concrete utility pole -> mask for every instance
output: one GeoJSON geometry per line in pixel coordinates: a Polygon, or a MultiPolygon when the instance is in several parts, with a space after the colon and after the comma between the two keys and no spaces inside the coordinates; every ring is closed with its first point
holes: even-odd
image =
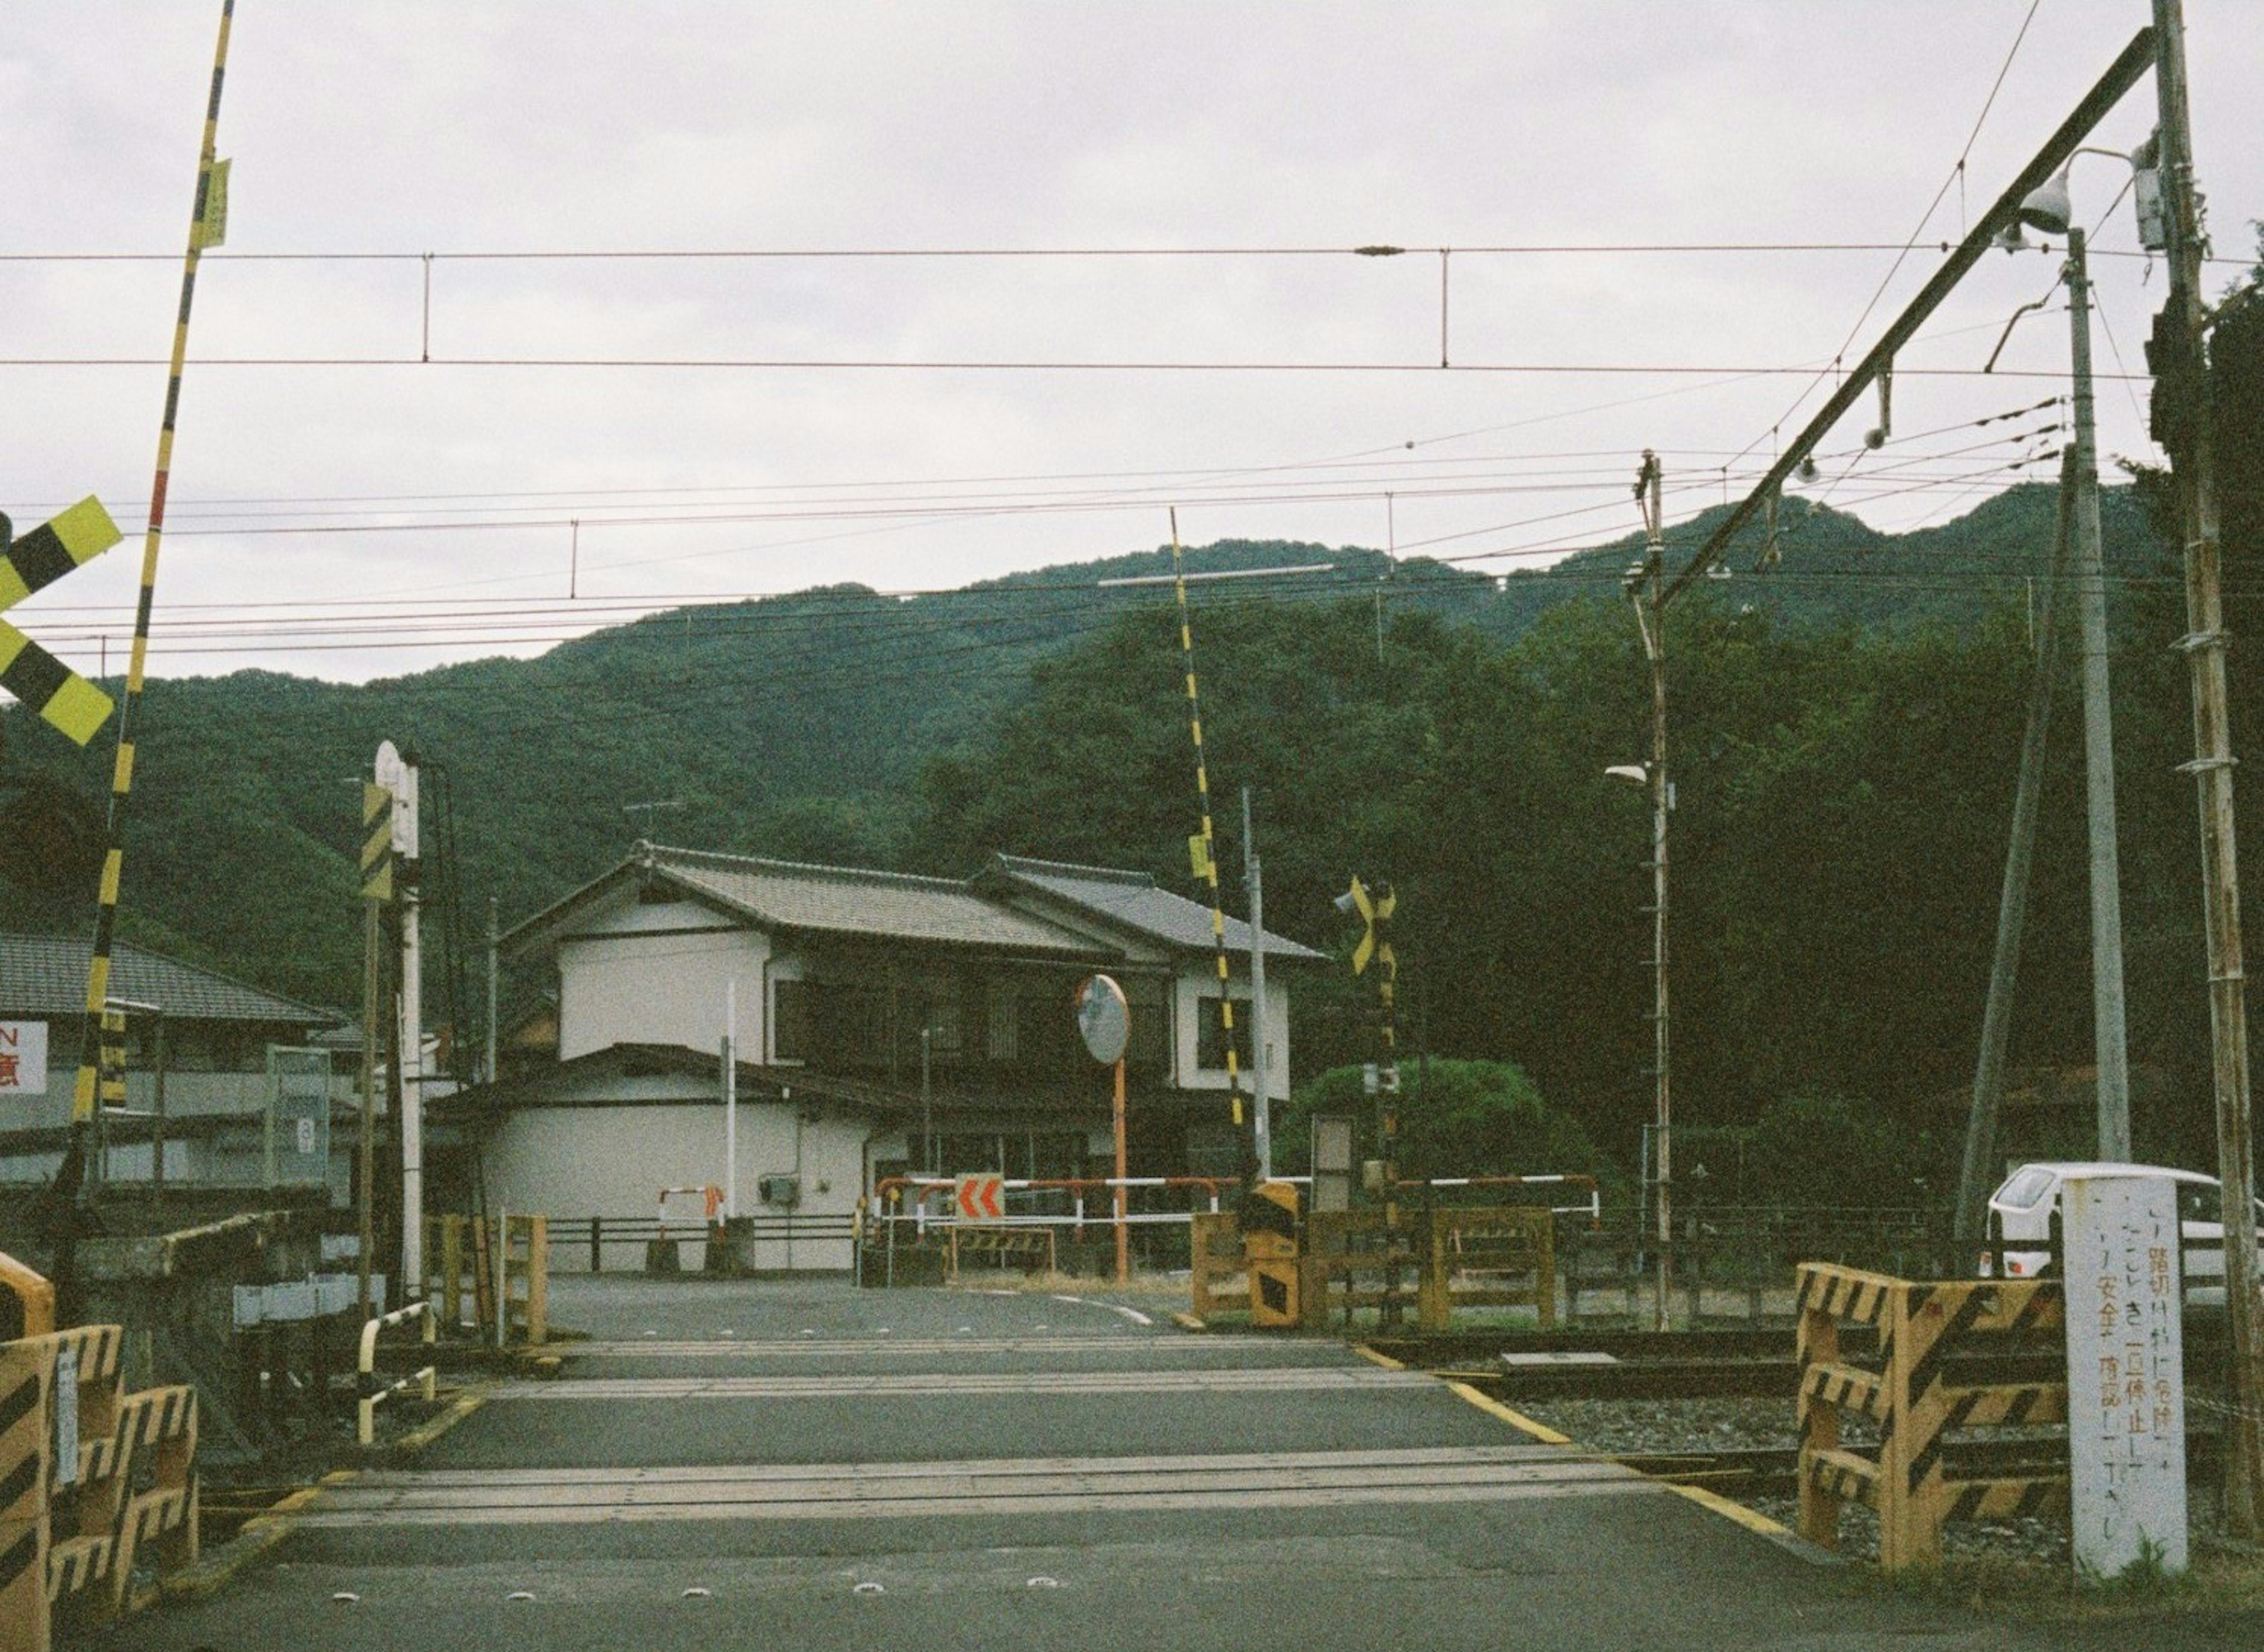
{"type": "Polygon", "coordinates": [[[1655,1327],[1660,1331],[1669,1330],[1672,1272],[1670,1030],[1668,951],[1668,820],[1673,801],[1667,766],[1667,690],[1665,621],[1667,592],[1663,535],[1663,467],[1654,452],[1645,451],[1634,490],[1646,525],[1646,560],[1629,586],[1652,678],[1652,750],[1646,772],[1653,806],[1653,839],[1651,867],[1653,875],[1654,1061],[1655,1091],[1654,1154],[1657,1241],[1655,1327]]]}
{"type": "Polygon", "coordinates": [[[2181,0],[2154,0],[2160,163],[2166,195],[2171,292],[2148,350],[2158,405],[2155,424],[2172,456],[2184,543],[2188,633],[2179,643],[2192,668],[2195,756],[2185,768],[2196,780],[2204,872],[2204,909],[2211,1012],[2212,1061],[2224,1222],[2229,1354],[2224,1517],[2228,1534],[2252,1540],[2260,1530],[2259,1496],[2264,1486],[2264,1345],[2260,1341],[2249,1069],[2238,875],[2215,458],[2204,393],[2202,242],[2194,172],[2181,0]]]}
{"type": "Polygon", "coordinates": [[[2098,1159],[2128,1163],[2132,1156],[2109,665],[2094,424],[2086,235],[2080,225],[2070,225],[2065,278],[2071,315],[2074,438],[2073,519],[2074,561],[2080,618],[2092,933],[2098,1159]]]}
{"type": "Polygon", "coordinates": [[[402,1303],[423,1297],[422,1086],[424,1081],[422,1045],[419,804],[419,762],[413,748],[401,754],[401,793],[395,815],[396,879],[401,893],[401,948],[398,969],[399,1025],[395,1043],[400,1109],[397,1124],[402,1160],[402,1303]]]}
{"type": "Polygon", "coordinates": [[[1961,1253],[1981,1237],[1984,1203],[1995,1180],[1992,1170],[2031,861],[2057,671],[2062,586],[2069,556],[2076,457],[2072,452],[2063,456],[2053,547],[2046,583],[2008,848],[2001,887],[1999,912],[1953,1229],[1961,1253]]]}
{"type": "Polygon", "coordinates": [[[1253,1140],[1258,1179],[1262,1182],[1272,1179],[1269,1089],[1268,1085],[1269,1051],[1266,1039],[1268,1027],[1263,931],[1261,864],[1254,846],[1251,789],[1244,786],[1241,793],[1246,883],[1251,904],[1252,1052],[1254,1091],[1253,1140]]]}

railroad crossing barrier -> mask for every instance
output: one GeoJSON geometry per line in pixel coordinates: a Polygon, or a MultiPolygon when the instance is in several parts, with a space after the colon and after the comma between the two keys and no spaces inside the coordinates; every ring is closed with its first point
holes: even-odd
{"type": "Polygon", "coordinates": [[[1286,1257],[1259,1255],[1233,1214],[1196,1214],[1193,1220],[1190,1257],[1191,1312],[1202,1319],[1258,1300],[1233,1288],[1233,1282],[1254,1273],[1281,1280],[1284,1268],[1295,1272],[1287,1314],[1269,1320],[1253,1306],[1253,1321],[1324,1330],[1332,1315],[1380,1306],[1388,1297],[1414,1308],[1423,1330],[1450,1330],[1456,1310],[1494,1306],[1530,1306],[1542,1330],[1555,1329],[1559,1322],[1553,1213],[1545,1209],[1494,1206],[1441,1206],[1431,1211],[1403,1210],[1395,1233],[1381,1211],[1307,1213],[1295,1248],[1286,1257]]]}
{"type": "Polygon", "coordinates": [[[0,1339],[38,1336],[54,1330],[54,1289],[44,1275],[0,1251],[0,1288],[12,1302],[12,1308],[0,1322],[0,1339]]]}
{"type": "Polygon", "coordinates": [[[178,1570],[197,1558],[200,1505],[193,1463],[199,1417],[195,1389],[178,1385],[125,1395],[120,1380],[120,1327],[98,1324],[0,1343],[0,1652],[46,1652],[58,1615],[100,1619],[121,1609],[136,1566],[146,1554],[161,1574],[178,1570]]]}
{"type": "Polygon", "coordinates": [[[499,1214],[490,1216],[441,1215],[426,1217],[425,1278],[439,1286],[440,1321],[453,1330],[473,1328],[480,1340],[500,1347],[512,1341],[538,1345],[548,1340],[548,1220],[544,1216],[499,1214]],[[473,1312],[468,1322],[463,1315],[468,1297],[473,1312]],[[497,1314],[500,1303],[504,1318],[498,1331],[497,1314]]]}
{"type": "Polygon", "coordinates": [[[1349,1317],[1356,1309],[1412,1301],[1424,1330],[1448,1330],[1456,1308],[1485,1306],[1530,1306],[1542,1330],[1554,1329],[1557,1321],[1554,1219],[1549,1210],[1498,1206],[1442,1206],[1400,1211],[1396,1228],[1382,1211],[1315,1213],[1306,1220],[1303,1322],[1309,1330],[1324,1327],[1332,1312],[1349,1317]]]}
{"type": "Polygon", "coordinates": [[[2065,1468],[2024,1469],[1986,1477],[1950,1478],[1945,1454],[1954,1435],[1977,1429],[2065,1422],[2068,1399],[2064,1380],[1952,1383],[1947,1364],[1953,1358],[2025,1351],[2023,1339],[2064,1329],[2063,1292],[2058,1280],[1911,1281],[1827,1264],[1802,1264],[1797,1286],[1799,1531],[1804,1539],[1834,1549],[1844,1503],[1860,1499],[1879,1514],[1881,1569],[1890,1574],[1934,1569],[1940,1561],[1942,1525],[1948,1520],[2028,1515],[2066,1505],[2065,1468]],[[1875,1364],[1858,1364],[1841,1356],[1842,1324],[1876,1327],[1880,1353],[1875,1364]],[[1842,1446],[1842,1421],[1852,1414],[1875,1424],[1879,1443],[1874,1456],[1842,1446]]]}
{"type": "Polygon", "coordinates": [[[1206,1321],[1225,1307],[1242,1305],[1234,1300],[1237,1294],[1246,1301],[1246,1282],[1241,1292],[1222,1292],[1221,1286],[1246,1279],[1247,1261],[1237,1215],[1230,1212],[1194,1214],[1191,1217],[1190,1268],[1192,1314],[1206,1321]]]}
{"type": "Polygon", "coordinates": [[[965,1258],[982,1258],[1000,1272],[1012,1265],[1027,1273],[1056,1272],[1056,1238],[1052,1228],[1018,1228],[989,1225],[954,1224],[948,1230],[947,1283],[957,1283],[965,1258]]]}
{"type": "Polygon", "coordinates": [[[382,1330],[421,1317],[423,1322],[422,1344],[429,1349],[437,1344],[437,1322],[429,1299],[367,1320],[360,1333],[358,1367],[357,1439],[363,1448],[374,1445],[374,1409],[391,1396],[413,1387],[421,1388],[421,1397],[430,1404],[436,1397],[437,1368],[432,1363],[388,1384],[381,1382],[374,1371],[378,1337],[382,1330]]]}

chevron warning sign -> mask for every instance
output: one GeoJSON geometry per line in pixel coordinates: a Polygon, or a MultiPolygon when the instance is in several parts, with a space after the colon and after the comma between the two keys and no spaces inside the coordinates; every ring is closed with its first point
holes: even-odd
{"type": "MultiPolygon", "coordinates": [[[[7,609],[117,544],[122,536],[100,502],[91,496],[20,538],[9,540],[5,517],[0,517],[0,610],[7,609]]],[[[69,669],[11,625],[0,620],[0,685],[77,744],[85,745],[109,718],[114,705],[108,694],[69,669]]]]}

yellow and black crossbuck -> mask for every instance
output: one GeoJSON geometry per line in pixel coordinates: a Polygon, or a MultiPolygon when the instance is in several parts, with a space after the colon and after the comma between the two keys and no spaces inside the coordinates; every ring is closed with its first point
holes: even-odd
{"type": "MultiPolygon", "coordinates": [[[[80,746],[85,745],[109,718],[114,705],[108,693],[71,670],[13,626],[0,620],[0,685],[80,746]]],[[[119,543],[121,534],[99,501],[91,496],[12,542],[0,541],[0,611],[5,611],[119,543]]]]}

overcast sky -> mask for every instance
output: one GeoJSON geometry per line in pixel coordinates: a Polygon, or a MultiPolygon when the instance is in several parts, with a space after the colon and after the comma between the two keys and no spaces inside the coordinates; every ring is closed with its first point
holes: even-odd
{"type": "MultiPolygon", "coordinates": [[[[1636,526],[1625,483],[1643,447],[1660,449],[1679,514],[1734,492],[1831,388],[1781,370],[1856,359],[2149,16],[2144,0],[1674,4],[926,5],[241,0],[219,130],[234,168],[229,243],[203,264],[178,441],[152,668],[162,676],[257,666],[352,679],[547,643],[646,607],[850,581],[905,591],[1157,545],[1174,502],[1188,543],[1234,536],[1386,545],[1506,572],[1636,526]],[[1274,255],[636,259],[464,257],[474,253],[1332,249],[1377,243],[1426,250],[1395,258],[1274,255]],[[1695,243],[1810,243],[1836,250],[1726,253],[1615,250],[1695,243]],[[1927,219],[2028,20],[1966,164],[1927,219]],[[1440,247],[1451,257],[1443,373],[1440,247]],[[1923,219],[1921,243],[1857,323],[1923,219]]],[[[9,111],[0,272],[0,504],[23,528],[91,490],[134,536],[145,518],[217,1],[27,0],[0,11],[0,92],[9,111]],[[150,254],[134,261],[20,261],[50,253],[150,254]]],[[[1889,528],[1956,516],[2054,438],[2006,441],[2054,416],[1971,425],[2064,389],[2064,315],[2024,321],[1998,378],[1922,376],[1914,368],[1978,369],[2008,314],[2052,288],[2057,250],[1985,259],[1902,359],[1892,446],[1810,489],[1889,528]]],[[[2220,253],[2247,256],[2264,204],[2264,11],[2248,0],[2188,0],[2196,157],[2220,253]]],[[[2137,257],[2122,164],[2079,160],[2074,197],[2096,231],[2100,371],[2133,370],[2164,272],[2137,257]]],[[[129,627],[139,539],[11,615],[82,670],[117,662],[129,627]]],[[[2103,451],[2144,455],[2143,386],[2107,380],[2098,395],[2103,451]]],[[[2100,127],[2097,142],[2127,150],[2153,125],[2149,79],[2100,127]]],[[[1858,451],[1868,407],[1826,446],[1858,451]]]]}

